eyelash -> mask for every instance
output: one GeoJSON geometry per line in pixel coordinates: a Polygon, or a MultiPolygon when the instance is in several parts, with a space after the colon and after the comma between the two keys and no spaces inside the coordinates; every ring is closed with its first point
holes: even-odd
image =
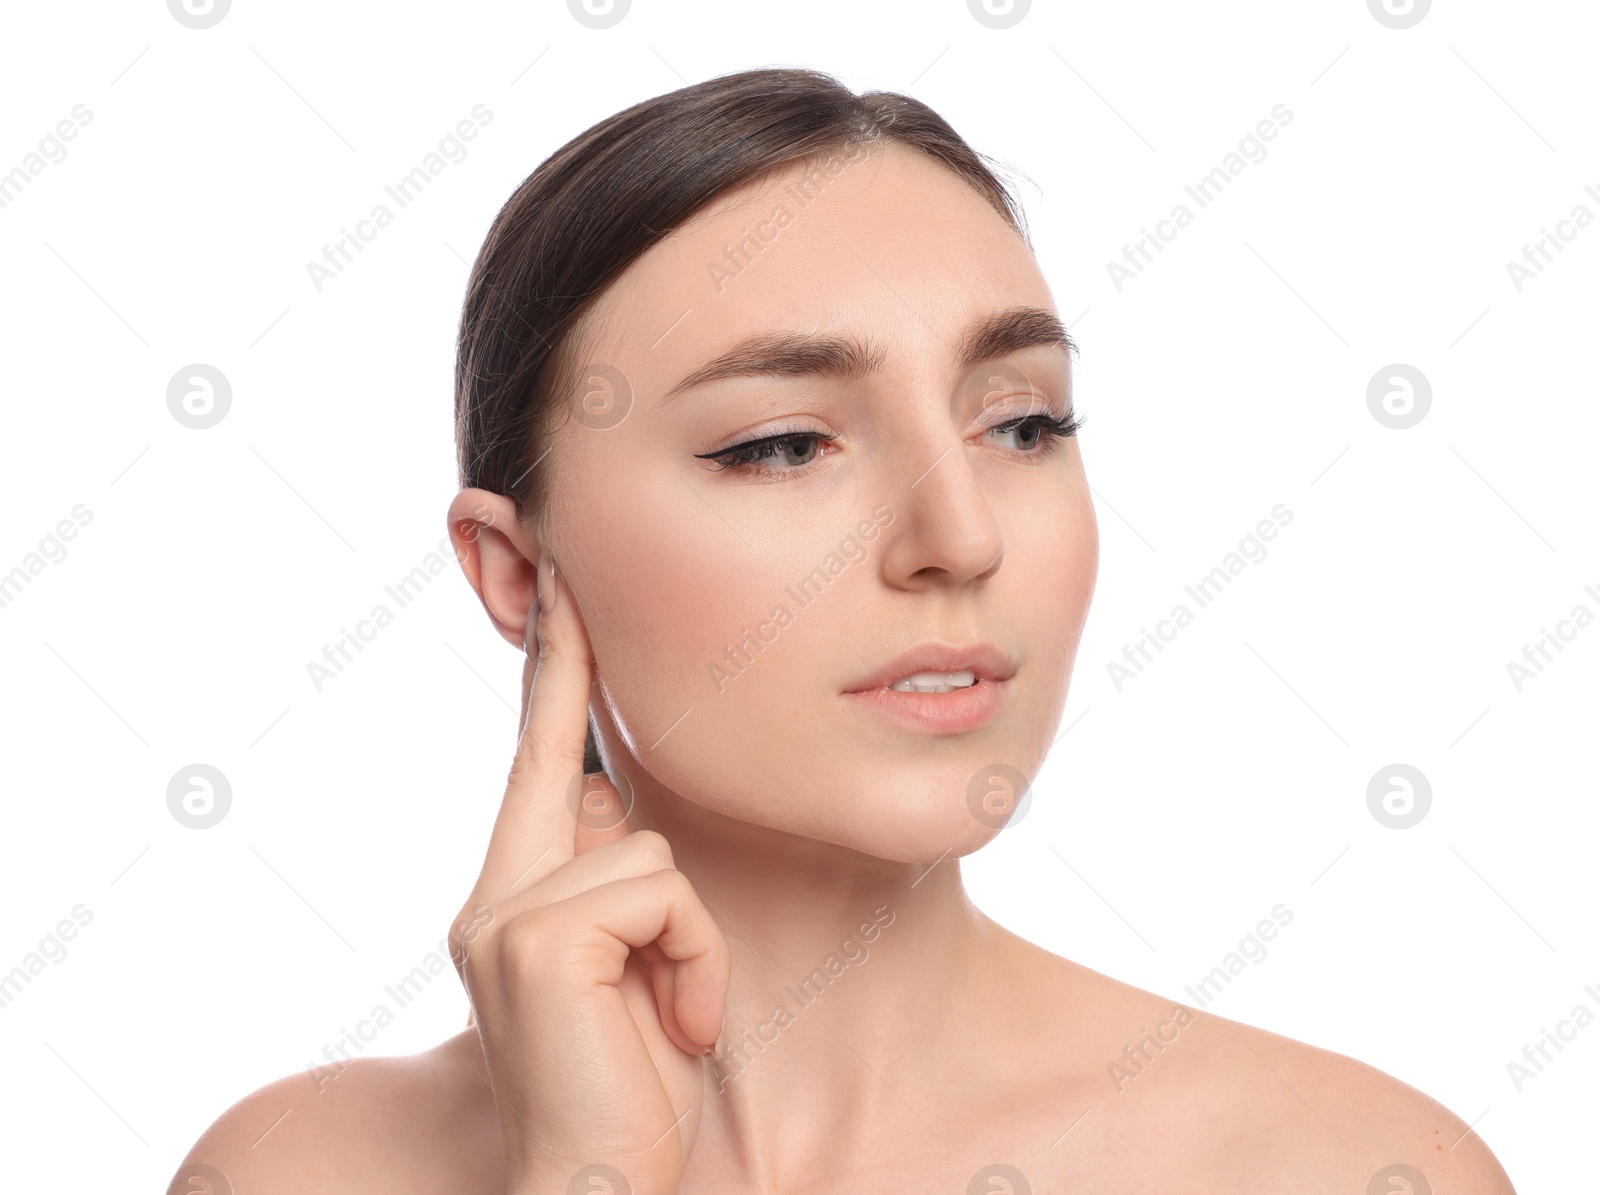
{"type": "MultiPolygon", "coordinates": [[[[794,442],[826,441],[830,438],[821,433],[806,431],[781,432],[711,453],[697,454],[698,458],[714,461],[720,470],[749,470],[757,472],[798,472],[805,468],[769,470],[758,463],[761,459],[794,442]]],[[[1023,416],[988,429],[988,433],[1011,433],[1027,423],[1036,426],[1043,435],[1038,449],[1016,453],[1027,458],[1041,458],[1051,455],[1060,447],[1060,440],[1077,435],[1085,420],[1075,412],[1070,410],[1064,419],[1048,413],[1023,416]]]]}

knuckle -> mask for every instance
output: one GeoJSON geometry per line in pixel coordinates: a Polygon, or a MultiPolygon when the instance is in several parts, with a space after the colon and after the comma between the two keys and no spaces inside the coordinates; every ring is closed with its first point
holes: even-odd
{"type": "Polygon", "coordinates": [[[688,876],[679,870],[668,868],[657,873],[656,882],[666,886],[669,898],[679,903],[692,906],[699,904],[698,896],[688,876]]]}
{"type": "Polygon", "coordinates": [[[493,906],[474,897],[469,898],[452,920],[446,935],[449,945],[451,957],[458,970],[464,967],[470,954],[478,947],[496,918],[496,911],[493,906]]]}
{"type": "Polygon", "coordinates": [[[535,965],[551,953],[553,945],[553,934],[557,932],[555,917],[544,907],[535,907],[520,912],[506,920],[501,933],[495,938],[494,947],[499,965],[507,972],[522,975],[529,974],[535,965]]]}
{"type": "Polygon", "coordinates": [[[669,842],[665,836],[653,829],[639,829],[626,836],[635,849],[647,851],[662,861],[669,870],[675,868],[674,856],[669,842]]]}
{"type": "Polygon", "coordinates": [[[575,750],[568,746],[559,746],[545,741],[529,726],[519,743],[508,774],[508,786],[521,785],[541,776],[555,775],[566,777],[582,773],[583,751],[581,746],[575,750]]]}

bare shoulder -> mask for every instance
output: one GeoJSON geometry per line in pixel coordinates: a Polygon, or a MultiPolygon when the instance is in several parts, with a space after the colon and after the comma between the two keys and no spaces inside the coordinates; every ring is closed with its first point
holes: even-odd
{"type": "Polygon", "coordinates": [[[1334,1191],[1391,1195],[1515,1195],[1508,1176],[1483,1140],[1459,1117],[1436,1100],[1399,1079],[1351,1057],[1221,1017],[1099,976],[1111,1006],[1121,1008],[1116,1033],[1105,1041],[1107,1104],[1118,1117],[1157,1118],[1155,1124],[1188,1128],[1182,1164],[1192,1181],[1199,1167],[1227,1190],[1334,1191]]]}
{"type": "Polygon", "coordinates": [[[198,1172],[211,1180],[214,1190],[265,1195],[356,1195],[450,1190],[464,1193],[495,1190],[500,1178],[501,1141],[475,1030],[469,1029],[427,1051],[408,1056],[362,1058],[281,1078],[247,1095],[223,1112],[195,1143],[176,1172],[185,1177],[193,1167],[211,1167],[216,1173],[198,1172]]]}
{"type": "Polygon", "coordinates": [[[1203,1011],[1041,952],[1034,956],[1045,979],[1021,1024],[1032,1040],[1055,1040],[1060,1066],[1048,1068],[1050,1104],[1059,1108],[1062,1125],[1074,1125],[1049,1152],[1050,1164],[1076,1185],[1149,1188],[1173,1192],[1250,1191],[1367,1195],[1514,1195],[1514,1188],[1493,1153],[1458,1115],[1411,1085],[1351,1057],[1203,1011]]]}
{"type": "Polygon", "coordinates": [[[1233,1052],[1219,1065],[1231,1073],[1234,1091],[1256,1090],[1260,1095],[1260,1121],[1245,1122],[1282,1140],[1283,1148],[1264,1151],[1285,1179],[1299,1181],[1309,1192],[1331,1179],[1343,1189],[1404,1195],[1450,1192],[1462,1195],[1513,1195],[1512,1183],[1488,1146],[1461,1118],[1424,1092],[1362,1061],[1254,1027],[1201,1013],[1218,1040],[1219,1053],[1226,1054],[1230,1038],[1233,1052]]]}

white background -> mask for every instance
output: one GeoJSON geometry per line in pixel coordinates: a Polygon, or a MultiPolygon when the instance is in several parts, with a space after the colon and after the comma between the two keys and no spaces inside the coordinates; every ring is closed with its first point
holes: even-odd
{"type": "MultiPolygon", "coordinates": [[[[509,762],[519,666],[453,565],[319,693],[305,667],[440,543],[453,482],[452,345],[468,266],[500,204],[541,159],[594,122],[640,100],[735,69],[795,63],[922,99],[1017,175],[1041,264],[1081,349],[1078,396],[1104,543],[1100,579],[1056,750],[1021,821],[963,865],[979,906],[1059,954],[1178,1000],[1280,902],[1294,919],[1209,1010],[1357,1057],[1427,1091],[1477,1127],[1523,1192],[1556,1191],[1591,1173],[1600,1027],[1588,1027],[1518,1092],[1506,1065],[1600,986],[1594,917],[1598,621],[1518,691],[1505,665],[1581,603],[1600,616],[1595,345],[1598,221],[1518,291],[1505,266],[1581,203],[1600,217],[1593,67],[1600,23],[1591,4],[1439,3],[1413,28],[1389,29],[1361,3],[1039,4],[1013,29],[987,29],[960,3],[636,4],[615,28],[585,28],[559,2],[409,6],[238,1],[215,27],[195,31],[148,2],[8,6],[0,34],[0,173],[18,165],[80,103],[93,118],[0,212],[6,407],[0,447],[0,573],[19,565],[79,503],[93,518],[0,612],[6,802],[0,853],[0,974],[17,965],[80,903],[93,920],[0,1014],[7,1186],[160,1189],[203,1127],[243,1093],[312,1062],[433,951],[476,874],[509,762]],[[1281,502],[1294,519],[1247,570],[1120,693],[1106,667],[1281,502]],[[493,121],[338,277],[316,290],[305,267],[481,103],[493,121]],[[1294,114],[1257,160],[1120,291],[1106,269],[1280,103],[1294,114]],[[168,813],[168,780],[196,761],[221,769],[233,791],[226,819],[198,832],[168,813]],[[1390,830],[1367,810],[1368,780],[1397,761],[1427,775],[1433,804],[1418,826],[1390,830]],[[168,413],[167,382],[193,362],[226,375],[233,403],[216,427],[193,431],[168,413]],[[1368,411],[1368,380],[1391,363],[1411,364],[1432,383],[1427,417],[1396,431],[1368,411]]],[[[462,1028],[466,998],[447,970],[366,1049],[408,1054],[462,1028]]]]}

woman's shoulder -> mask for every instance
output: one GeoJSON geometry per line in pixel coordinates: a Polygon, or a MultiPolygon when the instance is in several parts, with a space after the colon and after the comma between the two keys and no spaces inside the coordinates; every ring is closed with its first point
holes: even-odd
{"type": "Polygon", "coordinates": [[[1140,1137],[1155,1144],[1173,1174],[1187,1176],[1175,1189],[1189,1189],[1204,1172],[1222,1189],[1243,1189],[1264,1183],[1286,1189],[1506,1195],[1514,1191],[1497,1159],[1467,1123],[1436,1100],[1399,1079],[1352,1057],[1220,1016],[1120,982],[1063,960],[1062,982],[1093,1013],[1074,1054],[1102,1060],[1072,1074],[1071,1085],[1104,1124],[1093,1136],[1109,1141],[1140,1137]]]}
{"type": "Polygon", "coordinates": [[[177,1171],[204,1165],[220,1172],[234,1192],[359,1195],[451,1190],[465,1193],[496,1190],[501,1142],[476,1031],[470,1028],[430,1049],[407,1057],[365,1057],[284,1076],[248,1094],[224,1111],[194,1144],[177,1171]]]}
{"type": "Polygon", "coordinates": [[[1333,1181],[1352,1190],[1397,1193],[1459,1192],[1463,1195],[1511,1195],[1513,1187],[1497,1159],[1469,1124],[1433,1097],[1379,1068],[1344,1054],[1201,1011],[1193,1028],[1206,1035],[1212,1086],[1196,1098],[1226,1100],[1221,1113],[1241,1142],[1253,1141],[1254,1161],[1271,1166],[1282,1180],[1333,1181]]]}

